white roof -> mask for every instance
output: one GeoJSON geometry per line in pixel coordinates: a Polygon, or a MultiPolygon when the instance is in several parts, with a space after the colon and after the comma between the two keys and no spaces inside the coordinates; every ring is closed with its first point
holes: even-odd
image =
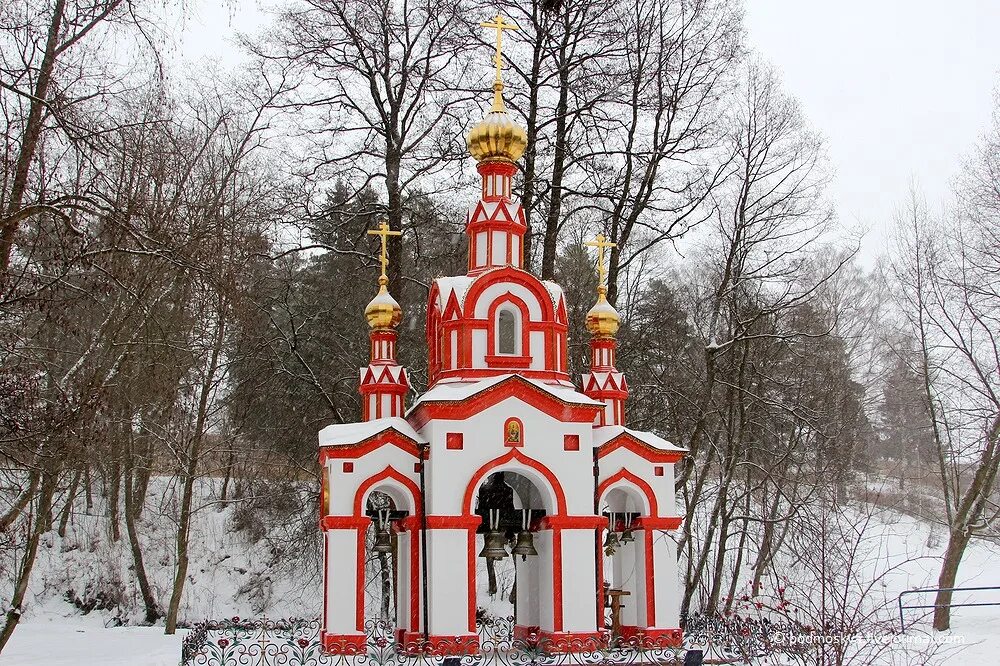
{"type": "Polygon", "coordinates": [[[319,431],[319,446],[349,445],[359,443],[387,430],[391,429],[406,437],[411,439],[418,443],[426,443],[425,439],[419,435],[405,419],[398,417],[386,417],[364,422],[339,424],[330,425],[319,431]]]}
{"type": "Polygon", "coordinates": [[[596,401],[581,393],[571,385],[547,383],[513,374],[505,374],[473,382],[449,381],[440,381],[432,388],[420,396],[414,403],[410,410],[425,402],[448,402],[465,400],[498,384],[513,377],[517,377],[521,380],[531,384],[564,402],[575,404],[600,406],[604,404],[596,401]]]}
{"type": "Polygon", "coordinates": [[[453,276],[451,277],[440,277],[435,280],[439,286],[440,292],[440,303],[439,307],[442,311],[446,306],[452,292],[454,292],[458,301],[459,305],[463,305],[466,293],[475,279],[467,276],[453,276]]]}
{"type": "Polygon", "coordinates": [[[601,446],[623,433],[627,433],[646,444],[656,449],[667,451],[687,452],[687,450],[679,447],[660,437],[650,432],[633,430],[620,426],[605,426],[595,428],[593,432],[593,444],[595,448],[601,446]]]}

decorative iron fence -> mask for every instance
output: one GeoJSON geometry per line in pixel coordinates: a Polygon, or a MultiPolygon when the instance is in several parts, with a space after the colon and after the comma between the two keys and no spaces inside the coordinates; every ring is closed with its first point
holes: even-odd
{"type": "Polygon", "coordinates": [[[446,645],[424,652],[419,644],[398,645],[394,638],[392,625],[372,619],[366,623],[367,639],[365,650],[355,655],[326,655],[321,650],[318,619],[292,619],[281,620],[233,618],[229,620],[203,622],[194,626],[182,645],[182,666],[449,666],[456,663],[465,666],[550,666],[602,664],[674,666],[682,663],[684,650],[635,639],[618,642],[610,647],[597,645],[591,641],[560,643],[557,653],[536,636],[515,637],[513,619],[485,619],[478,624],[479,654],[448,657],[446,645]]]}

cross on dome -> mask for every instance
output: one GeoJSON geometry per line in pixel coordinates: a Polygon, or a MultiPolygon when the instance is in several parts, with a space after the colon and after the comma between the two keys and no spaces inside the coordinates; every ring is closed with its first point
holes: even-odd
{"type": "Polygon", "coordinates": [[[377,229],[368,231],[368,235],[375,235],[380,237],[380,259],[381,272],[378,281],[379,291],[365,309],[365,316],[370,326],[374,329],[387,329],[395,327],[401,319],[402,313],[399,305],[388,292],[387,286],[388,284],[387,269],[389,261],[387,250],[387,240],[389,236],[401,236],[401,232],[390,230],[387,220],[382,220],[377,229]]]}
{"type": "Polygon", "coordinates": [[[604,338],[612,338],[620,326],[620,318],[616,310],[606,299],[607,287],[607,270],[605,266],[605,249],[617,247],[617,244],[609,242],[603,234],[599,234],[594,241],[584,242],[585,246],[597,248],[596,270],[598,275],[597,302],[586,315],[586,325],[588,329],[595,337],[604,338]]]}
{"type": "Polygon", "coordinates": [[[594,240],[585,242],[585,246],[597,248],[596,268],[598,275],[598,291],[604,290],[606,294],[607,284],[606,286],[607,270],[605,267],[605,249],[617,247],[617,244],[609,242],[603,234],[598,234],[594,240]]]}
{"type": "Polygon", "coordinates": [[[387,240],[389,236],[401,236],[403,232],[390,230],[389,226],[386,220],[382,220],[379,224],[378,228],[374,230],[368,230],[368,235],[376,235],[380,237],[381,249],[380,254],[381,274],[379,280],[379,284],[383,284],[383,281],[387,282],[387,269],[389,261],[387,251],[387,240]]]}
{"type": "Polygon", "coordinates": [[[495,85],[502,85],[502,70],[503,66],[502,53],[502,34],[503,30],[519,30],[518,26],[512,22],[506,22],[499,12],[492,22],[481,22],[479,26],[496,30],[496,49],[494,59],[496,70],[495,85]]]}

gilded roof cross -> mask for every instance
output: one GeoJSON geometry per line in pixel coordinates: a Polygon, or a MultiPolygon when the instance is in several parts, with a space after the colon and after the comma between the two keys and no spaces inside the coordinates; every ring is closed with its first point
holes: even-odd
{"type": "Polygon", "coordinates": [[[605,249],[617,247],[617,244],[609,242],[603,234],[598,234],[594,241],[585,242],[584,245],[597,248],[597,260],[596,264],[599,282],[598,287],[598,291],[603,293],[607,290],[606,282],[607,270],[605,267],[605,249]]]}
{"type": "Polygon", "coordinates": [[[496,50],[494,58],[496,70],[495,80],[493,85],[494,95],[493,105],[491,111],[494,112],[504,112],[505,108],[502,97],[503,84],[502,81],[502,69],[503,65],[502,52],[502,36],[503,30],[516,30],[520,29],[514,23],[505,21],[499,13],[492,22],[483,22],[479,25],[496,30],[496,50]]]}
{"type": "Polygon", "coordinates": [[[391,231],[386,220],[382,220],[376,230],[369,230],[367,234],[380,236],[381,248],[380,256],[381,272],[379,283],[384,285],[388,280],[386,271],[389,263],[387,251],[387,238],[390,236],[401,236],[401,231],[391,231]]]}

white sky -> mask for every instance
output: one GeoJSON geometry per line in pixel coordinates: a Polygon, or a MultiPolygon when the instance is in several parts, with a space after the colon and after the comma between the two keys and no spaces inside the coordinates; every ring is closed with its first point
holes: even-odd
{"type": "MultiPolygon", "coordinates": [[[[836,0],[746,0],[746,23],[749,45],[779,70],[787,90],[801,102],[806,117],[825,138],[836,176],[829,192],[844,226],[870,229],[863,242],[861,257],[869,265],[881,251],[895,210],[905,202],[911,183],[916,183],[934,211],[948,198],[949,182],[990,122],[994,91],[1000,83],[1000,0],[836,0]]],[[[222,65],[235,65],[241,59],[231,39],[236,30],[255,32],[268,19],[261,9],[281,0],[185,0],[185,17],[172,19],[164,29],[180,35],[172,55],[175,60],[198,61],[206,58],[222,65]]]]}
{"type": "Polygon", "coordinates": [[[787,90],[800,100],[806,117],[825,137],[835,172],[831,195],[843,225],[871,228],[862,245],[862,257],[868,264],[884,247],[884,234],[896,209],[903,204],[914,181],[934,211],[947,200],[949,183],[990,122],[993,106],[993,93],[1000,80],[1000,0],[836,0],[747,0],[746,25],[750,44],[780,71],[787,90]]]}

